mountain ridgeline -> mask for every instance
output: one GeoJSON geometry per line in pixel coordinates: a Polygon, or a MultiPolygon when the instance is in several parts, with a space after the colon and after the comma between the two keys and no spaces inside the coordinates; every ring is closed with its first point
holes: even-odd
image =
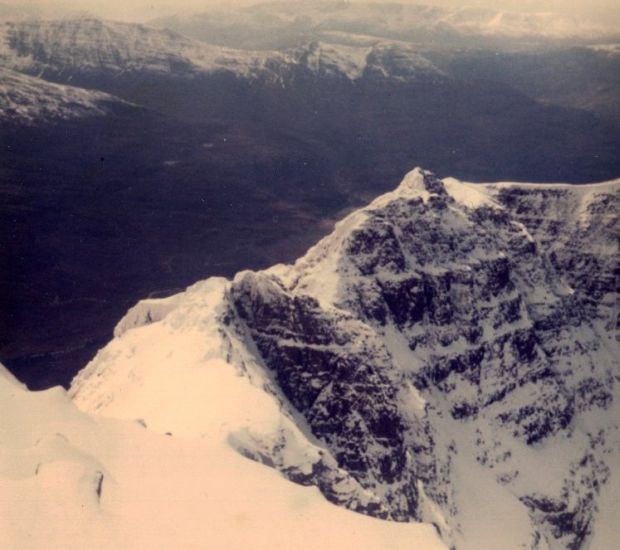
{"type": "MultiPolygon", "coordinates": [[[[1,66],[52,81],[107,92],[140,107],[134,114],[136,118],[157,114],[185,128],[216,123],[243,133],[252,145],[261,137],[269,142],[284,137],[296,139],[324,164],[348,176],[350,189],[362,189],[374,180],[360,177],[360,173],[378,175],[385,189],[414,161],[422,163],[440,172],[475,180],[572,181],[599,181],[616,175],[616,130],[586,110],[553,105],[553,92],[541,93],[547,102],[536,102],[536,93],[522,84],[528,73],[511,81],[496,68],[485,75],[482,58],[471,54],[455,58],[455,53],[434,54],[442,68],[431,61],[432,53],[410,43],[376,39],[367,45],[347,45],[314,41],[279,51],[247,51],[220,47],[187,38],[172,31],[90,19],[4,23],[1,32],[5,46],[0,53],[1,66]]],[[[601,63],[600,72],[612,73],[618,58],[603,51],[587,50],[595,59],[585,64],[601,63]]],[[[537,67],[548,60],[530,62],[537,67]]]]}
{"type": "Polygon", "coordinates": [[[141,410],[153,373],[187,373],[187,358],[178,346],[195,333],[193,354],[207,362],[217,358],[271,396],[288,420],[269,433],[259,423],[229,436],[229,443],[243,455],[280,470],[285,477],[305,485],[316,485],[330,501],[364,514],[404,522],[433,522],[447,546],[457,548],[602,549],[613,543],[619,513],[610,496],[616,491],[620,448],[618,413],[617,245],[619,181],[596,185],[470,184],[417,169],[407,175],[400,186],[340,221],[332,232],[292,265],[277,265],[265,271],[243,271],[230,280],[213,277],[167,299],[140,301],[116,327],[115,337],[73,381],[70,392],[76,404],[87,411],[111,414],[129,408],[149,423],[149,416],[178,406],[163,396],[149,409],[141,410]]]}

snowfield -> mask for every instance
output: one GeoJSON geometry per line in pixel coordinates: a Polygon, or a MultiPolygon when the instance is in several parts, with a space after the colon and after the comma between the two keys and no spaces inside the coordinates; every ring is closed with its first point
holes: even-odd
{"type": "MultiPolygon", "coordinates": [[[[130,418],[134,410],[143,409],[154,423],[146,428],[141,421],[109,419],[79,411],[60,387],[37,393],[27,391],[3,367],[0,371],[0,548],[23,549],[133,548],[137,549],[204,548],[290,548],[294,541],[303,541],[303,548],[394,548],[445,549],[431,525],[391,523],[363,516],[329,504],[315,487],[303,487],[285,480],[277,471],[242,457],[228,441],[230,434],[255,425],[261,430],[276,430],[283,420],[273,399],[236,372],[233,366],[220,360],[202,360],[190,353],[178,362],[163,361],[167,355],[159,355],[160,373],[149,379],[135,405],[116,415],[130,418]],[[163,426],[178,430],[170,436],[158,430],[163,426]],[[168,400],[167,413],[161,405],[168,400]],[[167,374],[163,363],[171,364],[167,374]]],[[[152,334],[155,351],[164,351],[156,345],[158,334],[152,334]]],[[[130,384],[128,394],[136,394],[130,384]]]]}

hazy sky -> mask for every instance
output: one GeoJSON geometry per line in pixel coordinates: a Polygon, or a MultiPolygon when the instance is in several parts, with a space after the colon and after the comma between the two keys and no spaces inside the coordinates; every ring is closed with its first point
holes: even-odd
{"type": "MultiPolygon", "coordinates": [[[[79,10],[87,11],[105,17],[132,20],[147,20],[160,15],[178,12],[199,11],[218,5],[227,6],[258,3],[254,0],[96,0],[0,0],[0,5],[22,6],[34,10],[50,13],[57,10],[58,5],[63,7],[62,11],[79,10]]],[[[479,6],[516,11],[551,11],[559,13],[582,16],[594,19],[610,19],[620,22],[620,0],[464,0],[399,0],[403,3],[431,4],[442,6],[479,6]]],[[[382,0],[374,0],[380,4],[382,0]]]]}

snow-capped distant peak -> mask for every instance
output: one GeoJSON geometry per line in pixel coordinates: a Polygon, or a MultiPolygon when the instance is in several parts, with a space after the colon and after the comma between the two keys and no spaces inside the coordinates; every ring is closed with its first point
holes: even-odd
{"type": "Polygon", "coordinates": [[[290,54],[296,63],[306,67],[316,74],[339,75],[343,75],[352,80],[356,79],[362,76],[367,63],[367,57],[371,50],[370,48],[328,44],[320,42],[312,42],[308,44],[291,50],[290,54]]]}
{"type": "Polygon", "coordinates": [[[303,66],[320,75],[335,76],[343,76],[351,80],[355,80],[364,77],[377,77],[403,81],[414,80],[423,76],[437,76],[442,75],[441,71],[422,55],[410,44],[392,41],[375,41],[371,46],[362,46],[332,44],[316,41],[288,51],[295,64],[303,66]]]}
{"type": "Polygon", "coordinates": [[[188,78],[201,74],[226,73],[250,80],[260,79],[266,82],[286,84],[300,69],[315,77],[340,78],[355,80],[366,77],[405,81],[438,76],[442,74],[432,63],[417,52],[414,47],[405,43],[379,41],[370,46],[348,46],[315,41],[283,51],[248,51],[221,47],[190,39],[167,29],[158,29],[136,24],[118,23],[89,18],[78,18],[58,21],[25,21],[0,24],[0,66],[35,74],[50,74],[65,79],[75,75],[88,75],[102,73],[113,76],[135,72],[153,73],[188,78]]]}
{"type": "Polygon", "coordinates": [[[279,55],[232,50],[189,39],[167,29],[157,29],[138,24],[120,23],[85,17],[51,21],[38,20],[3,23],[0,32],[3,45],[0,51],[0,63],[6,66],[32,71],[80,71],[84,72],[100,70],[118,73],[136,71],[188,74],[204,71],[226,70],[244,76],[250,76],[263,68],[267,59],[279,55]]]}

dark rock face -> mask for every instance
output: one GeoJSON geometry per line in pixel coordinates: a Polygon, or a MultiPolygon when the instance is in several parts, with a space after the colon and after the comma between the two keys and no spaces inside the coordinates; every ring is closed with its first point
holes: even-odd
{"type": "Polygon", "coordinates": [[[610,474],[609,468],[591,452],[587,452],[581,459],[571,464],[569,473],[570,477],[565,481],[559,501],[536,495],[528,495],[521,498],[522,502],[527,506],[534,525],[550,540],[555,541],[567,549],[575,550],[583,547],[592,533],[595,526],[593,520],[597,510],[596,500],[602,487],[608,481],[610,474]],[[587,489],[580,495],[579,487],[587,489]]]}
{"type": "Polygon", "coordinates": [[[396,405],[398,389],[386,374],[390,369],[390,356],[367,327],[346,313],[331,314],[322,310],[314,298],[292,296],[278,281],[261,274],[247,274],[232,286],[232,300],[240,317],[248,327],[255,344],[268,367],[274,371],[277,383],[292,405],[304,415],[316,437],[328,444],[339,465],[367,488],[387,487],[384,497],[390,518],[399,520],[418,519],[416,477],[407,458],[406,427],[396,405]]]}
{"type": "MultiPolygon", "coordinates": [[[[490,209],[477,210],[475,224],[462,225],[453,209],[445,207],[451,202],[438,181],[432,178],[426,189],[436,197],[423,204],[403,205],[395,202],[388,207],[390,228],[377,235],[373,213],[366,229],[353,233],[347,253],[364,277],[365,287],[374,289],[373,303],[384,301],[380,321],[385,315],[407,339],[410,349],[427,357],[421,368],[411,373],[416,386],[427,391],[435,388],[448,395],[463,383],[478,389],[469,403],[458,398],[453,412],[460,417],[474,415],[482,408],[503,401],[509,393],[517,391],[525,396],[531,393],[530,386],[536,383],[548,398],[546,407],[535,404],[541,396],[530,398],[517,410],[496,413],[495,417],[503,425],[510,425],[515,435],[533,444],[567,426],[572,416],[572,399],[567,397],[551,363],[540,350],[539,337],[529,318],[523,295],[516,290],[515,280],[526,279],[534,283],[545,278],[541,261],[522,230],[504,213],[497,213],[490,209]],[[383,235],[402,235],[399,243],[388,237],[387,251],[381,245],[383,235]],[[449,351],[460,342],[466,342],[463,351],[449,351]],[[520,253],[514,255],[513,244],[520,253]],[[552,408],[548,400],[557,403],[552,408]]],[[[357,296],[369,294],[359,290],[350,294],[357,296]]],[[[357,303],[351,302],[348,307],[357,308],[357,303]]]]}
{"type": "MultiPolygon", "coordinates": [[[[458,453],[471,453],[500,485],[510,486],[531,518],[533,549],[544,539],[550,547],[583,548],[594,530],[597,497],[610,475],[604,456],[612,445],[605,427],[598,435],[579,425],[586,415],[604,415],[614,401],[617,363],[612,354],[617,272],[614,246],[618,193],[611,187],[581,191],[563,187],[468,187],[472,201],[428,172],[409,175],[398,191],[358,213],[281,277],[277,272],[243,273],[231,285],[230,300],[240,326],[248,334],[285,397],[306,420],[314,436],[325,444],[341,467],[365,489],[380,497],[381,506],[361,507],[343,503],[359,511],[397,520],[431,519],[426,502],[438,506],[448,527],[441,529],[447,541],[458,545],[459,513],[458,481],[453,466],[458,453]],[[572,441],[558,490],[535,486],[522,453],[546,453],[554,460],[561,441],[572,441]]],[[[329,498],[341,503],[319,478],[310,476],[329,498]]]]}

